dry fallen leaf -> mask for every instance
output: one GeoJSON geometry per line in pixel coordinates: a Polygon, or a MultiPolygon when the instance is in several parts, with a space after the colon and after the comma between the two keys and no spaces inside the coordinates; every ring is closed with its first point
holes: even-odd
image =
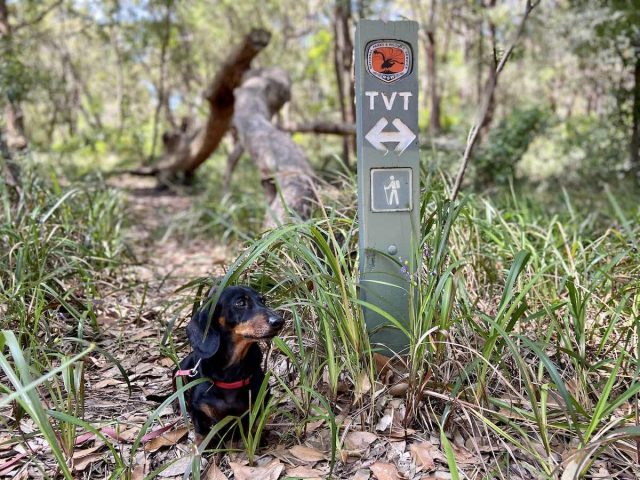
{"type": "Polygon", "coordinates": [[[310,468],[303,466],[299,466],[291,469],[288,469],[286,473],[287,477],[297,478],[312,479],[321,479],[324,473],[318,470],[310,468]]]}
{"type": "Polygon", "coordinates": [[[14,442],[12,441],[12,437],[8,435],[0,435],[0,451],[11,450],[13,447],[14,442]]]}
{"type": "Polygon", "coordinates": [[[460,465],[478,464],[482,460],[475,455],[464,448],[458,446],[454,444],[452,446],[456,462],[459,466],[460,465]]]}
{"type": "Polygon", "coordinates": [[[365,370],[361,371],[356,380],[355,391],[355,398],[357,399],[366,394],[371,390],[371,382],[369,376],[369,372],[365,370]]]}
{"type": "Polygon", "coordinates": [[[158,437],[154,438],[144,445],[144,450],[147,452],[153,452],[158,450],[163,447],[168,446],[172,446],[178,443],[187,435],[188,431],[188,427],[181,427],[173,431],[168,432],[158,437]]]}
{"type": "Polygon", "coordinates": [[[203,480],[228,480],[228,478],[219,468],[215,463],[212,463],[203,476],[203,480]]]}
{"type": "Polygon", "coordinates": [[[145,453],[140,450],[136,455],[134,461],[135,466],[132,472],[131,480],[143,480],[148,472],[149,465],[147,461],[145,453]]]}
{"type": "Polygon", "coordinates": [[[410,428],[406,428],[393,426],[390,432],[389,433],[389,437],[392,438],[400,439],[404,439],[413,435],[416,433],[416,430],[410,428]]]}
{"type": "Polygon", "coordinates": [[[120,432],[119,433],[119,440],[129,442],[133,441],[138,435],[139,431],[139,427],[133,427],[120,432]]]}
{"type": "Polygon", "coordinates": [[[87,432],[76,437],[75,444],[76,446],[86,442],[95,438],[96,434],[92,432],[87,432]]]}
{"type": "Polygon", "coordinates": [[[291,454],[295,456],[298,459],[304,462],[313,463],[321,461],[326,459],[326,455],[324,453],[312,448],[302,445],[296,445],[289,450],[291,454]]]}
{"type": "Polygon", "coordinates": [[[390,395],[394,396],[395,397],[401,397],[405,395],[409,387],[409,384],[405,382],[402,382],[397,384],[390,387],[388,391],[390,395]]]}
{"type": "Polygon", "coordinates": [[[392,412],[386,412],[379,420],[375,428],[378,431],[385,431],[389,428],[393,421],[393,417],[391,413],[392,412]]]}
{"type": "Polygon", "coordinates": [[[570,461],[567,463],[560,480],[574,480],[579,478],[579,474],[581,469],[580,466],[584,467],[583,461],[586,453],[578,450],[571,457],[570,461]]]}
{"type": "Polygon", "coordinates": [[[167,468],[158,474],[161,477],[168,477],[183,476],[185,473],[191,466],[192,457],[189,454],[176,460],[167,468]]]}
{"type": "Polygon", "coordinates": [[[345,446],[348,450],[362,450],[366,449],[369,445],[378,439],[377,435],[373,433],[364,431],[350,431],[347,435],[344,442],[345,446]]]}
{"type": "Polygon", "coordinates": [[[399,480],[399,476],[396,468],[393,464],[380,462],[377,462],[370,466],[370,468],[375,478],[379,480],[399,480]]]}
{"type": "Polygon", "coordinates": [[[352,480],[369,480],[370,476],[370,470],[366,469],[359,469],[352,478],[352,480]]]}
{"type": "Polygon", "coordinates": [[[0,476],[7,474],[13,470],[15,466],[22,458],[26,457],[26,453],[19,453],[12,458],[5,460],[7,461],[0,462],[0,476]]]}
{"type": "Polygon", "coordinates": [[[162,366],[169,368],[173,368],[175,365],[174,361],[170,358],[166,357],[164,358],[160,359],[158,363],[162,366]]]}
{"type": "Polygon", "coordinates": [[[305,432],[308,434],[312,433],[320,427],[325,423],[325,419],[320,419],[320,420],[309,422],[306,425],[305,432]]]}
{"type": "Polygon", "coordinates": [[[424,469],[428,471],[435,469],[434,455],[433,451],[438,449],[430,443],[428,442],[422,442],[420,443],[415,443],[410,446],[410,450],[416,462],[416,466],[420,469],[424,469]]]}
{"type": "Polygon", "coordinates": [[[125,382],[116,379],[114,378],[106,378],[96,383],[92,388],[95,389],[102,389],[106,387],[118,385],[125,382]]]}
{"type": "Polygon", "coordinates": [[[95,447],[87,448],[88,449],[75,450],[72,457],[74,460],[78,460],[87,456],[95,452],[102,447],[100,446],[93,446],[95,447]]]}
{"type": "Polygon", "coordinates": [[[265,466],[261,467],[251,467],[238,464],[240,463],[230,462],[229,464],[234,474],[235,480],[277,480],[284,469],[283,463],[276,459],[265,466]]]}
{"type": "Polygon", "coordinates": [[[81,458],[74,462],[73,470],[77,472],[82,471],[91,464],[102,459],[104,455],[101,453],[94,453],[84,456],[81,458]]]}
{"type": "Polygon", "coordinates": [[[378,353],[374,353],[373,356],[374,361],[376,370],[380,377],[383,377],[386,372],[390,369],[391,358],[378,353]]]}

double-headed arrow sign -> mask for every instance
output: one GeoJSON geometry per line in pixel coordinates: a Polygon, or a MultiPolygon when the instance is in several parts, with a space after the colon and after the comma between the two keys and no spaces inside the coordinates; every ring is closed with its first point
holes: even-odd
{"type": "Polygon", "coordinates": [[[381,117],[378,121],[365,136],[374,148],[388,154],[388,149],[383,143],[397,143],[394,150],[398,155],[402,154],[407,147],[412,143],[416,136],[401,120],[397,118],[392,121],[392,125],[398,130],[390,132],[382,130],[390,123],[385,117],[381,117]]]}

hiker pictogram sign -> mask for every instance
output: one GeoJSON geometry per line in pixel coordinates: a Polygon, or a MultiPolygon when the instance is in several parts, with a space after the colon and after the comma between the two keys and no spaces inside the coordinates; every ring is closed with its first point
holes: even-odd
{"type": "Polygon", "coordinates": [[[371,208],[372,212],[393,212],[410,211],[412,207],[412,172],[410,168],[385,168],[383,169],[371,169],[371,208]]]}

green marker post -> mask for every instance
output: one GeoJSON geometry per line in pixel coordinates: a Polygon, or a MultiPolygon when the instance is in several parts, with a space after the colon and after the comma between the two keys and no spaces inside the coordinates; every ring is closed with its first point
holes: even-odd
{"type": "MultiPolygon", "coordinates": [[[[413,21],[397,21],[391,22],[363,20],[357,25],[355,53],[359,239],[360,267],[360,299],[387,312],[406,326],[409,322],[409,298],[410,280],[402,265],[412,259],[419,224],[419,174],[417,41],[418,23],[413,21]]],[[[406,353],[408,338],[381,315],[370,308],[364,307],[365,320],[373,343],[383,347],[387,354],[406,353]]]]}

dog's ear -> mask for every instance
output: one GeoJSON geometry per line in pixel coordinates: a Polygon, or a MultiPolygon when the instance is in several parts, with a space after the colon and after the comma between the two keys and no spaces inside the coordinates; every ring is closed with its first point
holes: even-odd
{"type": "Polygon", "coordinates": [[[205,304],[192,318],[186,329],[187,335],[193,349],[201,358],[208,358],[214,355],[218,350],[220,343],[220,333],[215,327],[213,317],[210,323],[209,328],[207,328],[209,317],[208,313],[210,308],[205,304]]]}

